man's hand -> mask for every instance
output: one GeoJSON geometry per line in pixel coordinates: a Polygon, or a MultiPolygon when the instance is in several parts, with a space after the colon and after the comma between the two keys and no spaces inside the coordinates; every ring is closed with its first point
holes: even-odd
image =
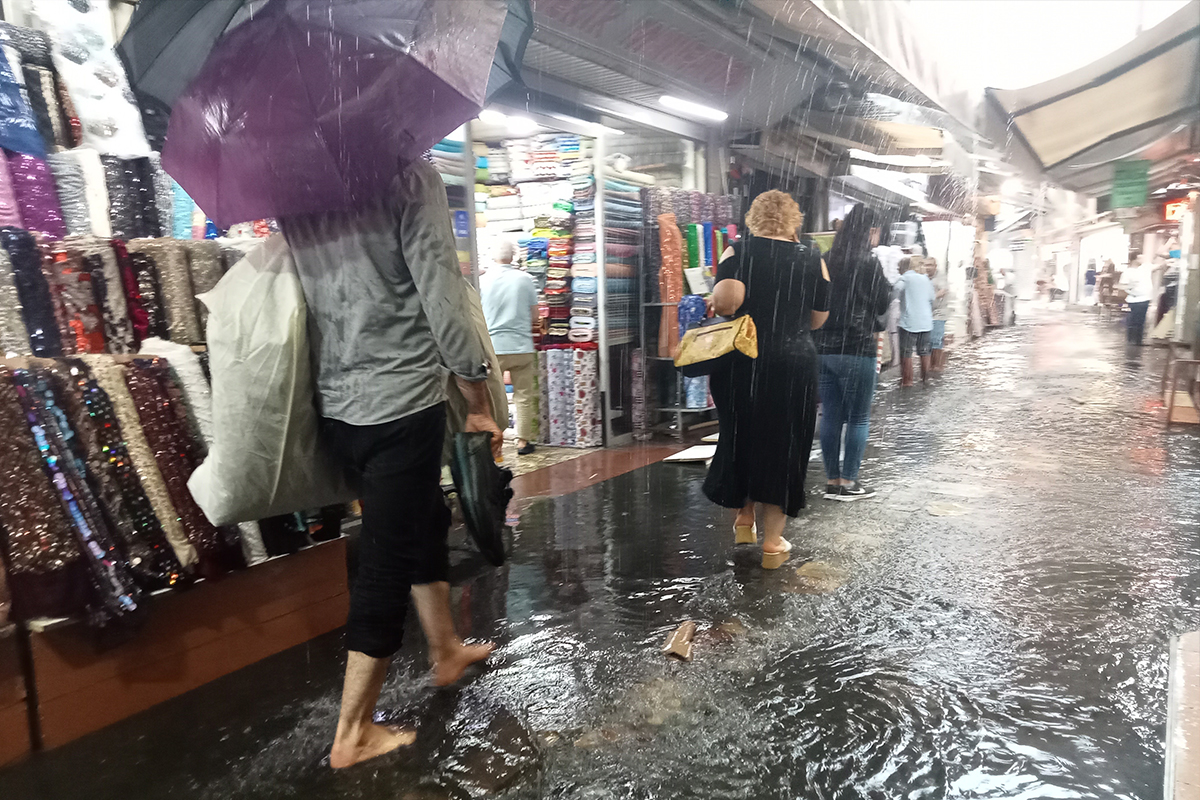
{"type": "Polygon", "coordinates": [[[465,422],[465,432],[490,432],[492,436],[491,444],[494,460],[500,461],[502,454],[503,433],[489,414],[468,413],[465,422]]]}
{"type": "Polygon", "coordinates": [[[494,459],[499,461],[502,456],[503,433],[494,420],[490,412],[491,402],[487,387],[486,381],[467,381],[461,378],[456,378],[456,382],[468,405],[468,411],[465,423],[465,432],[489,432],[493,434],[491,443],[494,459]]]}

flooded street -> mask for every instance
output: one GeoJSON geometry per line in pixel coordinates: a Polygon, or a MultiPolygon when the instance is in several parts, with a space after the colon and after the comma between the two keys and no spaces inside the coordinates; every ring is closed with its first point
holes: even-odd
{"type": "Polygon", "coordinates": [[[881,497],[842,505],[821,500],[819,461],[810,473],[810,507],[787,531],[796,549],[785,568],[764,573],[757,548],[732,546],[731,517],[702,497],[700,465],[655,464],[566,495],[524,501],[509,567],[483,571],[465,548],[457,552],[455,613],[472,636],[496,636],[501,648],[489,667],[459,690],[436,692],[415,685],[422,640],[413,623],[380,705],[420,727],[417,747],[335,775],[321,764],[337,714],[340,633],[315,640],[0,774],[4,798],[229,797],[460,798],[507,794],[522,798],[1161,798],[1168,639],[1200,621],[1200,442],[1187,428],[1164,434],[1156,397],[1164,352],[1146,347],[1126,352],[1120,328],[1079,311],[1038,311],[957,351],[943,380],[902,394],[889,373],[877,403],[863,475],[881,497]],[[659,652],[669,633],[685,619],[699,624],[691,663],[669,660],[659,652]]]}

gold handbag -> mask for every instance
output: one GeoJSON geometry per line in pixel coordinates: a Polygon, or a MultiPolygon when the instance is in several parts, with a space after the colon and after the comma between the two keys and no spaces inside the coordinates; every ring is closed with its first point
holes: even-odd
{"type": "Polygon", "coordinates": [[[741,354],[750,358],[758,358],[758,348],[756,327],[752,318],[746,315],[732,319],[722,318],[707,320],[700,325],[687,331],[682,338],[674,364],[689,378],[713,373],[741,354]]]}

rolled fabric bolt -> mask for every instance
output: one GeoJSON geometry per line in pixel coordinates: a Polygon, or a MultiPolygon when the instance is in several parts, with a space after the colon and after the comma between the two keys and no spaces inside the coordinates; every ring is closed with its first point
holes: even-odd
{"type": "Polygon", "coordinates": [[[22,218],[29,230],[43,233],[55,239],[63,239],[66,235],[66,229],[54,180],[45,161],[34,156],[23,154],[7,153],[9,168],[14,192],[22,218]]]}
{"type": "Polygon", "coordinates": [[[70,236],[87,236],[91,234],[91,220],[87,202],[85,181],[82,167],[79,162],[70,152],[50,153],[47,158],[47,163],[53,175],[62,207],[63,219],[70,236]]]}
{"type": "Polygon", "coordinates": [[[11,175],[8,167],[7,160],[2,151],[0,151],[0,226],[7,226],[19,228],[25,227],[20,214],[16,198],[14,194],[11,175]]]}
{"type": "Polygon", "coordinates": [[[153,151],[149,157],[150,171],[153,182],[153,191],[161,236],[179,238],[174,236],[174,191],[172,181],[162,168],[160,154],[153,151]]]}
{"type": "Polygon", "coordinates": [[[692,657],[692,641],[695,635],[697,627],[695,621],[685,621],[667,639],[662,651],[666,655],[684,661],[690,661],[692,657]]]}
{"type": "Polygon", "coordinates": [[[65,153],[78,163],[83,176],[86,200],[92,235],[108,239],[113,235],[109,210],[109,198],[105,171],[98,152],[89,148],[76,148],[65,153]]]}

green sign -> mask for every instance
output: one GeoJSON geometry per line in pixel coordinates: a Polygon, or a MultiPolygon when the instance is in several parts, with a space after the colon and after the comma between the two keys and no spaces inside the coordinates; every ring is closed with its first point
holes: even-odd
{"type": "Polygon", "coordinates": [[[1147,201],[1149,172],[1151,162],[1147,160],[1132,160],[1116,162],[1114,170],[1114,180],[1111,198],[1111,208],[1136,208],[1146,205],[1147,201]]]}

